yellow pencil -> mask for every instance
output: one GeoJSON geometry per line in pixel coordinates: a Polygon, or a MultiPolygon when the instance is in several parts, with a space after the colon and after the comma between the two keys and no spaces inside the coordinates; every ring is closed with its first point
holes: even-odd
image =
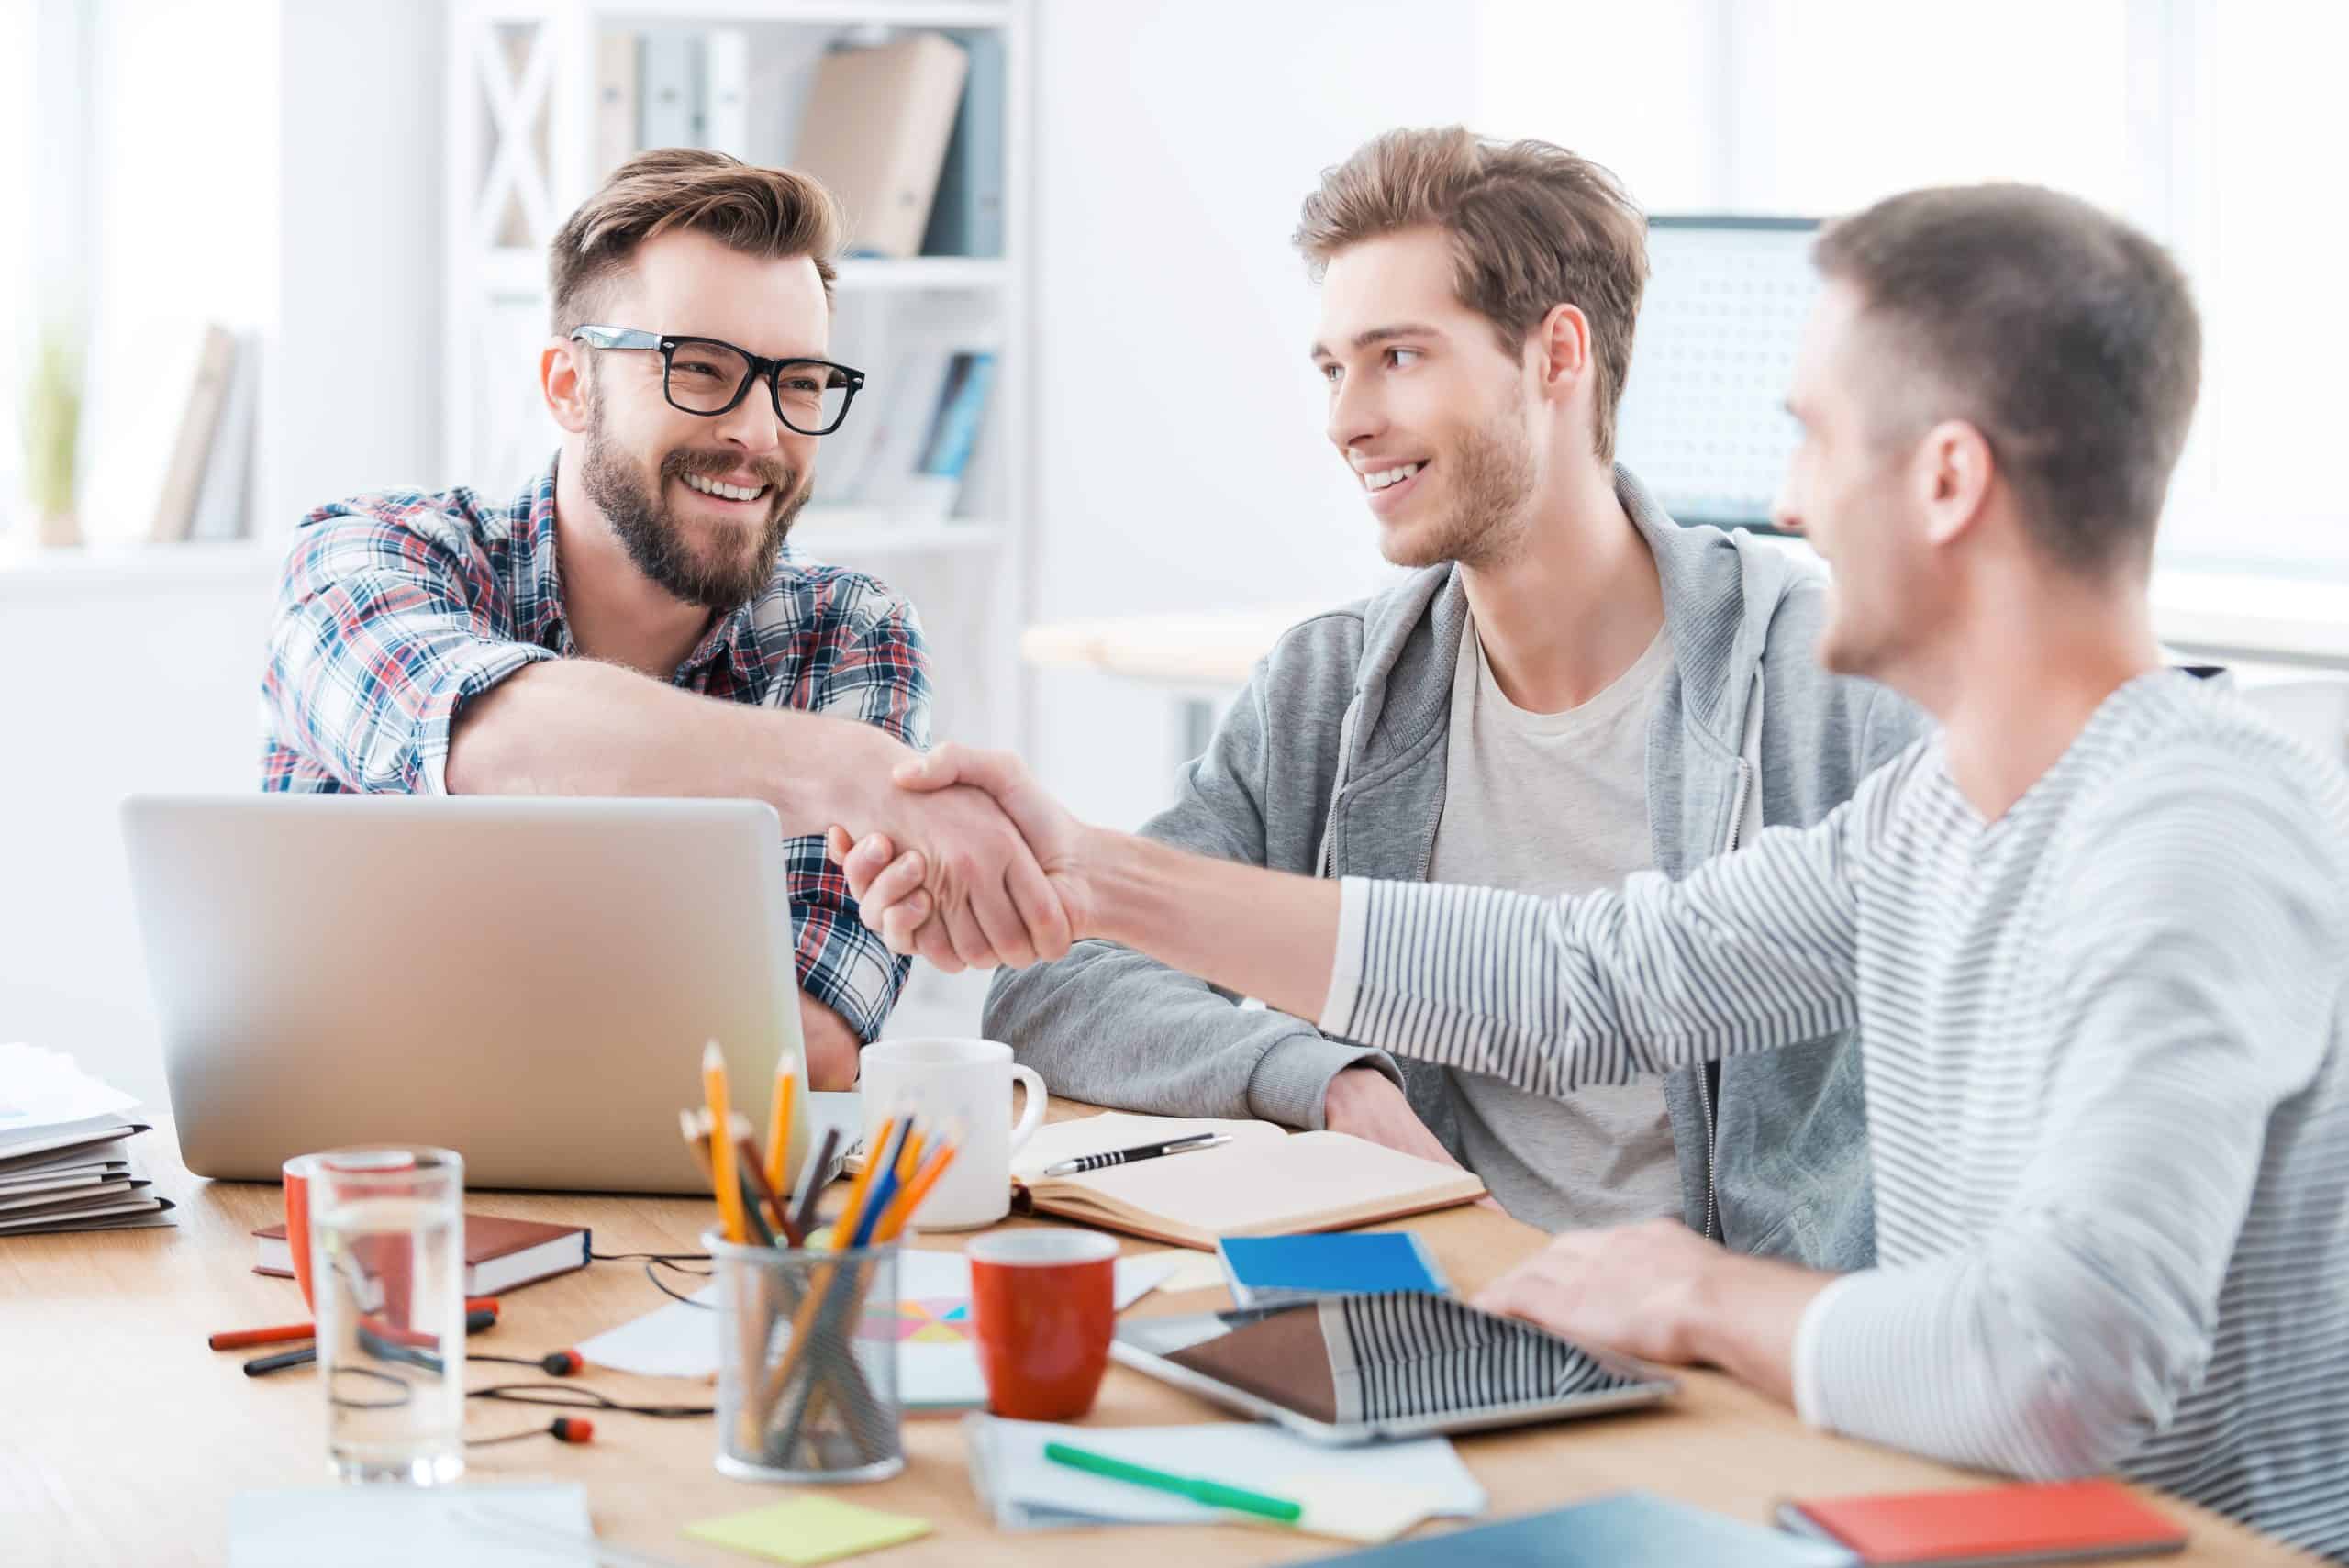
{"type": "Polygon", "coordinates": [[[706,1046],[703,1061],[705,1093],[714,1134],[710,1141],[712,1175],[725,1237],[730,1242],[744,1244],[748,1229],[741,1210],[741,1201],[734,1145],[721,1129],[730,1129],[728,1086],[724,1058],[717,1041],[711,1039],[706,1046]]]}
{"type": "Polygon", "coordinates": [[[908,1127],[901,1150],[896,1162],[896,1178],[901,1187],[912,1180],[920,1168],[920,1156],[924,1143],[924,1136],[917,1124],[908,1127]]]}
{"type": "Polygon", "coordinates": [[[785,1157],[789,1139],[795,1086],[788,1054],[778,1057],[774,1080],[764,1172],[768,1186],[778,1195],[786,1193],[785,1157]]]}

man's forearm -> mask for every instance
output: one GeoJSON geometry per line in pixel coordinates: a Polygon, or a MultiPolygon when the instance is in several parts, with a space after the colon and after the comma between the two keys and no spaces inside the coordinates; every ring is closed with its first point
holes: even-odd
{"type": "Polygon", "coordinates": [[[1094,903],[1089,930],[1298,1018],[1318,1020],[1327,999],[1336,952],[1341,900],[1340,883],[1208,859],[1132,835],[1090,829],[1082,854],[1094,903]]]}
{"type": "Polygon", "coordinates": [[[892,761],[912,753],[872,727],[801,712],[731,704],[674,688],[619,667],[585,660],[562,660],[525,668],[464,706],[453,727],[445,776],[451,794],[756,798],[774,805],[789,834],[813,833],[852,813],[852,783],[861,777],[868,789],[884,782],[892,761]]]}

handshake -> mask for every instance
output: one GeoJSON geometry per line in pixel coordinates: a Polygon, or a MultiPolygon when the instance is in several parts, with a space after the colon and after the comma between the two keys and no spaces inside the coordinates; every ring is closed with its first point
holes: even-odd
{"type": "Polygon", "coordinates": [[[851,806],[871,819],[829,829],[826,845],[861,906],[863,920],[896,953],[918,956],[952,973],[972,966],[1022,966],[1063,957],[1077,940],[1107,939],[1300,1018],[1318,1019],[1329,995],[1341,916],[1341,888],[1335,882],[1189,854],[1151,840],[1082,824],[1038,784],[1017,757],[951,745],[897,762],[879,795],[851,806]]]}
{"type": "Polygon", "coordinates": [[[1097,851],[1112,838],[1085,828],[1041,787],[1015,756],[948,744],[899,763],[889,775],[896,797],[877,803],[872,822],[829,828],[826,845],[859,902],[863,921],[898,954],[916,955],[952,973],[968,967],[1022,966],[1063,957],[1074,942],[1096,934],[1097,906],[1086,879],[1088,844],[1097,851]]]}

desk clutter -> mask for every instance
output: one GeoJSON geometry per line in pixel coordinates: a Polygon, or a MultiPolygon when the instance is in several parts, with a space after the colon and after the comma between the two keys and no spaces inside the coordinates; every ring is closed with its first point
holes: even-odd
{"type": "Polygon", "coordinates": [[[128,1140],[151,1129],[135,1117],[137,1099],[83,1073],[67,1054],[23,1043],[0,1043],[0,1236],[171,1226],[172,1201],[157,1195],[132,1156],[128,1140]]]}
{"type": "MultiPolygon", "coordinates": [[[[1153,1293],[1228,1288],[1235,1304],[1219,1314],[1140,1318],[1115,1330],[1119,1360],[1149,1365],[1209,1351],[1216,1335],[1275,1323],[1284,1314],[1317,1323],[1317,1344],[1364,1313],[1393,1340],[1407,1309],[1475,1316],[1411,1231],[1210,1235],[1208,1251],[1190,1243],[1113,1259],[1097,1231],[1019,1227],[981,1233],[959,1252],[905,1246],[911,1216],[971,1129],[900,1108],[880,1116],[872,1158],[855,1161],[829,1221],[818,1201],[840,1164],[838,1125],[796,1176],[781,1168],[779,1135],[763,1144],[734,1109],[721,1053],[704,1056],[706,1104],[680,1117],[680,1132],[710,1178],[717,1218],[699,1253],[595,1254],[586,1227],[464,1216],[464,1333],[426,1356],[533,1367],[551,1381],[468,1386],[466,1399],[505,1399],[569,1411],[548,1424],[464,1435],[467,1446],[551,1434],[564,1442],[588,1441],[602,1413],[687,1420],[716,1415],[713,1461],[721,1474],[796,1484],[885,1478],[904,1465],[901,1419],[953,1416],[970,1493],[992,1529],[1015,1533],[1124,1526],[1221,1525],[1319,1538],[1335,1554],[1319,1560],[1375,1565],[1739,1563],[1755,1568],[1860,1568],[1861,1563],[1939,1560],[1961,1547],[1967,1562],[2023,1562],[2066,1546],[2175,1551],[2180,1535],[2115,1483],[1786,1503],[1773,1528],[1636,1491],[1484,1524],[1491,1499],[1464,1459],[1461,1437],[1425,1434],[1339,1446],[1310,1439],[1294,1422],[1208,1420],[1186,1425],[1095,1425],[1089,1384],[1067,1419],[1015,1419],[1017,1385],[1042,1370],[991,1365],[1011,1342],[1050,1360],[1037,1341],[985,1338],[990,1288],[1021,1311],[1105,1277],[1112,1315],[1153,1293]],[[674,1300],[581,1340],[575,1349],[505,1354],[474,1347],[528,1333],[495,1293],[602,1263],[637,1261],[674,1300]],[[613,1400],[591,1385],[598,1371],[696,1385],[666,1404],[613,1400]],[[1024,1297],[981,1273],[1050,1282],[1024,1297]],[[709,1275],[691,1291],[671,1285],[656,1270],[709,1275]],[[1929,1537],[1935,1557],[1893,1554],[1929,1537]]],[[[357,1564],[659,1564],[671,1561],[596,1537],[584,1487],[568,1484],[369,1485],[241,1493],[233,1502],[230,1568],[281,1568],[323,1561],[357,1564]]],[[[851,1501],[829,1485],[679,1523],[679,1537],[751,1560],[812,1565],[903,1546],[936,1533],[932,1520],[851,1501]]],[[[1247,1124],[1184,1124],[1114,1112],[1046,1127],[1017,1163],[1031,1172],[1078,1162],[1074,1173],[1024,1183],[1130,1177],[1155,1167],[1209,1190],[1209,1162],[1230,1152],[1319,1145],[1247,1124]]],[[[314,1331],[311,1322],[216,1337],[216,1349],[274,1346],[314,1331]]],[[[266,1265],[289,1265],[306,1235],[256,1231],[266,1265]]],[[[777,1134],[790,1126],[795,1081],[779,1076],[767,1108],[777,1134]]],[[[1475,1356],[1475,1332],[1456,1326],[1437,1337],[1475,1356]]],[[[340,1151],[312,1161],[379,1160],[383,1151],[340,1151]]],[[[1087,1217],[1097,1225],[1130,1229],[1133,1215],[1087,1217]]],[[[299,1369],[310,1351],[284,1351],[271,1361],[299,1369]]],[[[1370,1378],[1360,1345],[1339,1357],[1370,1378]]]]}

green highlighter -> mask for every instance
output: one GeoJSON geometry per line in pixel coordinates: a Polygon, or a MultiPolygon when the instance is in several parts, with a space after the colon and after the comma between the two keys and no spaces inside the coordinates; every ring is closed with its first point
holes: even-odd
{"type": "Polygon", "coordinates": [[[1206,1505],[1257,1515],[1284,1523],[1296,1524],[1305,1512],[1300,1504],[1202,1479],[1173,1474],[1054,1441],[1046,1443],[1044,1453],[1048,1460],[1089,1473],[1178,1495],[1206,1505]]]}

